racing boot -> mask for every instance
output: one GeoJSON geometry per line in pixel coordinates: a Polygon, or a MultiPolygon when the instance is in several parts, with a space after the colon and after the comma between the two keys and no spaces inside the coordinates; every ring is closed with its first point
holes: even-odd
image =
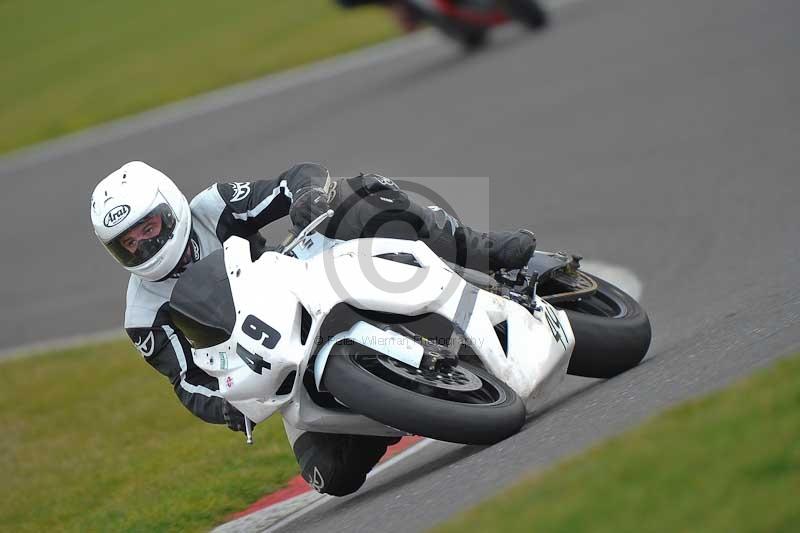
{"type": "Polygon", "coordinates": [[[529,230],[525,229],[484,233],[477,232],[466,226],[459,226],[454,233],[457,250],[457,263],[470,268],[486,272],[502,269],[517,269],[525,266],[533,254],[536,246],[535,234],[529,230]]]}

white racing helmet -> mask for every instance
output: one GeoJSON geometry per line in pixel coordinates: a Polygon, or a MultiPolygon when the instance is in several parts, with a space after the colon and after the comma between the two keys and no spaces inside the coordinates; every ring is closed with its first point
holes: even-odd
{"type": "Polygon", "coordinates": [[[170,275],[177,267],[186,251],[191,229],[191,215],[188,201],[173,182],[165,174],[142,162],[134,161],[126,164],[102,180],[95,189],[91,197],[91,220],[97,237],[113,257],[128,271],[149,281],[158,281],[170,275]],[[130,230],[142,225],[149,237],[133,242],[123,239],[130,230]]]}

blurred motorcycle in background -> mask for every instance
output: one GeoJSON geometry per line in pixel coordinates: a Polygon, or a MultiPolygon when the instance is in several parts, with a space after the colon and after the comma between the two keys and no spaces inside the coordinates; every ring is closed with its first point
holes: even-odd
{"type": "Polygon", "coordinates": [[[353,7],[370,4],[384,5],[392,10],[406,31],[412,31],[422,24],[427,23],[441,31],[445,35],[459,43],[467,50],[473,50],[483,46],[487,43],[489,31],[493,28],[514,21],[520,22],[530,30],[537,31],[548,26],[548,14],[537,0],[337,0],[339,4],[345,7],[353,7]]]}

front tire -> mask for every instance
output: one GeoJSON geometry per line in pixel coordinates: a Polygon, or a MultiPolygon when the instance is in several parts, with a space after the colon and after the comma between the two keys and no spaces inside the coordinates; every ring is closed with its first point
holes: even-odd
{"type": "Polygon", "coordinates": [[[651,327],[647,314],[638,302],[619,288],[595,276],[591,276],[598,284],[597,292],[576,302],[565,302],[553,305],[559,308],[565,310],[571,324],[576,343],[568,367],[568,374],[594,378],[610,378],[638,365],[647,353],[651,339],[651,327]]]}
{"type": "Polygon", "coordinates": [[[325,386],[335,397],[354,411],[387,425],[410,433],[444,441],[466,444],[490,445],[500,441],[519,431],[525,420],[524,405],[513,390],[502,381],[480,368],[461,362],[453,368],[449,378],[440,376],[434,371],[420,371],[359,345],[338,344],[331,351],[323,378],[325,386]]]}

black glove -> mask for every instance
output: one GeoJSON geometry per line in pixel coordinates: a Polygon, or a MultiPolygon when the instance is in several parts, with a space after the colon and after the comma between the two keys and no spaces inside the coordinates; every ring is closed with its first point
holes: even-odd
{"type": "MultiPolygon", "coordinates": [[[[236,409],[233,405],[226,401],[223,407],[223,416],[226,424],[232,431],[245,432],[245,418],[243,414],[236,409]]],[[[251,428],[255,427],[255,423],[251,421],[251,428]]]]}
{"type": "Polygon", "coordinates": [[[300,189],[294,193],[292,202],[289,213],[291,220],[295,227],[304,228],[311,222],[318,217],[328,211],[329,205],[325,191],[320,187],[315,187],[309,186],[300,189]]]}

